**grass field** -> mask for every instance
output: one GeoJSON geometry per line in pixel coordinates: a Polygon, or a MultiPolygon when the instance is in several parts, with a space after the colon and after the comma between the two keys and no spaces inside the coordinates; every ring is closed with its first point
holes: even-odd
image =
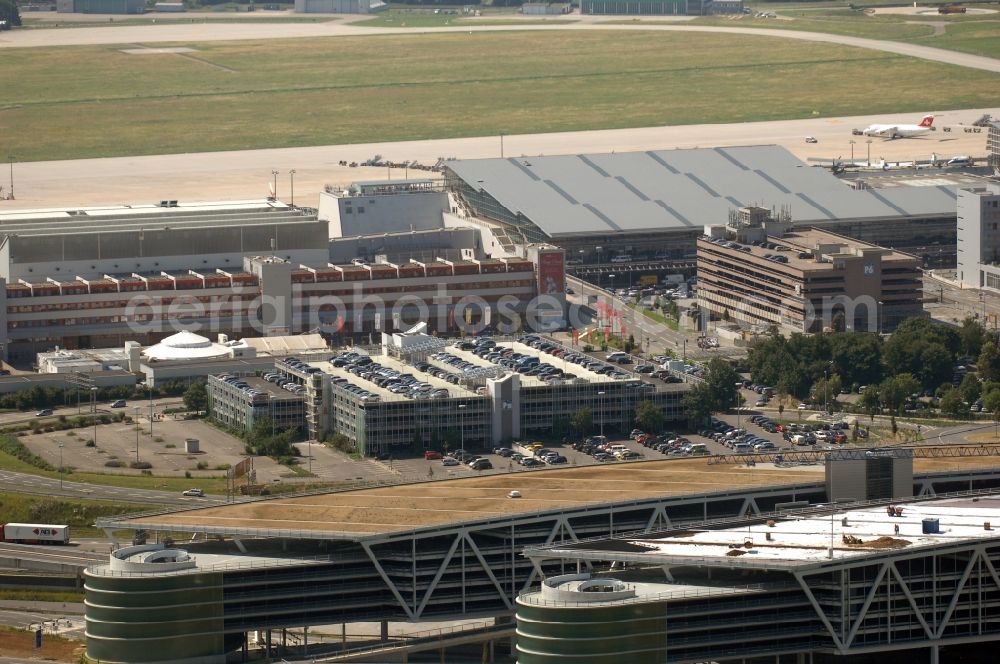
{"type": "Polygon", "coordinates": [[[765,38],[709,34],[566,32],[551,33],[503,32],[296,40],[294,50],[284,41],[197,43],[197,53],[141,57],[124,54],[115,46],[7,50],[4,54],[8,82],[0,106],[0,135],[16,138],[2,146],[23,161],[349,143],[629,127],[760,120],[981,107],[995,104],[997,75],[849,48],[765,38]]]}
{"type": "Polygon", "coordinates": [[[0,493],[0,512],[6,522],[63,524],[70,526],[71,536],[75,538],[101,535],[100,531],[92,527],[97,518],[147,511],[151,509],[150,505],[119,503],[110,503],[105,501],[82,500],[74,498],[61,499],[36,496],[28,496],[12,493],[0,493]]]}

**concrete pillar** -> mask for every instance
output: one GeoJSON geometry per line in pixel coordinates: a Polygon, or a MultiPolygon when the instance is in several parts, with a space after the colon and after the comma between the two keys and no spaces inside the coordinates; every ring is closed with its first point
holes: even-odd
{"type": "Polygon", "coordinates": [[[930,664],[939,664],[939,648],[937,644],[935,644],[930,646],[930,656],[929,660],[930,664]]]}
{"type": "Polygon", "coordinates": [[[242,661],[246,662],[248,658],[248,633],[243,631],[242,640],[242,648],[241,646],[242,654],[242,661]]]}
{"type": "Polygon", "coordinates": [[[271,630],[267,628],[265,639],[266,656],[270,657],[272,653],[271,646],[272,645],[271,638],[271,630]]]}
{"type": "Polygon", "coordinates": [[[303,628],[303,656],[308,655],[308,626],[303,628]]]}
{"type": "Polygon", "coordinates": [[[388,621],[384,620],[380,624],[380,640],[383,642],[387,642],[389,637],[388,630],[388,621]]]}
{"type": "Polygon", "coordinates": [[[284,654],[286,653],[287,643],[287,629],[282,627],[281,634],[281,653],[284,654]]]}
{"type": "Polygon", "coordinates": [[[443,648],[439,651],[440,657],[440,664],[446,664],[445,655],[445,649],[443,648]]]}
{"type": "Polygon", "coordinates": [[[345,651],[347,647],[346,638],[346,623],[342,623],[342,647],[345,651]]]}

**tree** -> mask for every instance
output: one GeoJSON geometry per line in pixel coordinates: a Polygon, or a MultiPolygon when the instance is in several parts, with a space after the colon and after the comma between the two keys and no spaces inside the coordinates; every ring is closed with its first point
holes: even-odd
{"type": "Polygon", "coordinates": [[[952,389],[945,393],[941,398],[939,406],[942,412],[953,417],[962,417],[967,414],[967,409],[961,395],[960,391],[956,389],[952,389]]]}
{"type": "Polygon", "coordinates": [[[570,425],[574,431],[581,435],[587,435],[592,431],[593,425],[593,415],[590,408],[582,407],[577,410],[570,419],[570,425]]]}
{"type": "Polygon", "coordinates": [[[985,409],[991,412],[993,420],[995,424],[995,438],[997,434],[998,425],[1000,425],[1000,389],[993,389],[983,394],[983,405],[985,409]]]}
{"type": "Polygon", "coordinates": [[[713,358],[707,365],[703,383],[707,386],[712,412],[719,412],[737,405],[736,397],[737,391],[735,386],[738,378],[736,371],[729,363],[720,358],[713,358]]]}
{"type": "Polygon", "coordinates": [[[879,387],[879,394],[882,405],[890,409],[894,413],[898,415],[908,396],[919,391],[920,387],[920,383],[913,375],[903,373],[886,379],[879,387]]]}
{"type": "Polygon", "coordinates": [[[992,341],[988,341],[982,344],[980,353],[977,362],[977,370],[979,377],[982,381],[1000,381],[1000,351],[992,341]]]}
{"type": "Polygon", "coordinates": [[[895,374],[907,373],[918,378],[920,384],[928,388],[942,383],[951,378],[953,362],[960,347],[960,339],[957,331],[935,323],[926,318],[912,318],[904,321],[883,346],[883,361],[888,370],[895,374]]]}
{"type": "Polygon", "coordinates": [[[183,401],[187,409],[193,411],[208,411],[208,397],[206,385],[206,381],[202,380],[197,380],[189,386],[183,395],[183,401]]]}
{"type": "Polygon", "coordinates": [[[881,399],[878,387],[873,385],[867,387],[859,399],[859,404],[870,417],[873,423],[875,414],[879,412],[881,404],[881,399]]]}
{"type": "Polygon", "coordinates": [[[635,412],[635,419],[637,427],[646,432],[657,433],[661,431],[664,423],[664,416],[661,410],[651,401],[645,400],[638,405],[635,412]]]}
{"type": "Polygon", "coordinates": [[[976,401],[981,395],[981,384],[979,378],[974,374],[969,373],[965,375],[958,389],[963,400],[970,404],[976,401]]]}
{"type": "Polygon", "coordinates": [[[841,378],[835,374],[826,378],[822,378],[814,383],[811,392],[811,398],[813,403],[834,404],[841,389],[842,385],[841,378]]]}
{"type": "Polygon", "coordinates": [[[664,308],[664,310],[668,316],[675,320],[679,320],[680,315],[680,311],[678,306],[676,302],[671,299],[664,308]]]}
{"type": "Polygon", "coordinates": [[[687,415],[689,425],[693,428],[704,427],[708,425],[711,416],[714,411],[710,402],[709,390],[706,384],[698,383],[683,396],[681,402],[682,407],[687,415]]]}
{"type": "Polygon", "coordinates": [[[977,321],[967,316],[963,321],[958,331],[960,342],[960,351],[963,355],[975,357],[979,356],[983,344],[986,339],[986,332],[983,326],[977,321]]]}

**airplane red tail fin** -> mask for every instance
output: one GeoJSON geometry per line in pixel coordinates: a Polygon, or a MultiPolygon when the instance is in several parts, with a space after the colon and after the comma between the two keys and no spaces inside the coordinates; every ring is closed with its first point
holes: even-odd
{"type": "Polygon", "coordinates": [[[925,115],[919,124],[920,127],[928,127],[932,126],[934,119],[934,115],[925,115]]]}

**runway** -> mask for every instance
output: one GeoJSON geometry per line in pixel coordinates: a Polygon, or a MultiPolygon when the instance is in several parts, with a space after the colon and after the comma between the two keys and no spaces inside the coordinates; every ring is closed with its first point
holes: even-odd
{"type": "MultiPolygon", "coordinates": [[[[469,138],[378,143],[58,161],[14,164],[15,200],[0,201],[0,213],[16,210],[128,204],[149,204],[165,199],[187,202],[259,199],[267,197],[273,169],[279,171],[276,194],[280,200],[306,206],[316,206],[324,185],[342,186],[361,180],[427,176],[426,172],[338,166],[339,160],[362,162],[376,155],[395,162],[415,160],[432,165],[439,157],[486,158],[501,157],[501,139],[498,135],[469,138]],[[291,201],[291,171],[294,168],[294,197],[291,201]]],[[[779,144],[803,160],[812,157],[837,158],[865,160],[870,155],[872,161],[928,159],[932,153],[945,158],[957,155],[983,156],[986,152],[986,132],[976,133],[934,131],[920,138],[892,140],[851,135],[851,130],[879,122],[919,122],[919,114],[899,114],[891,116],[862,116],[748,123],[671,126],[503,136],[504,156],[599,153],[742,145],[779,144]],[[806,144],[805,136],[816,136],[818,143],[806,144]]],[[[932,111],[937,126],[971,123],[985,113],[1000,117],[1000,108],[932,111]]],[[[0,169],[0,184],[6,185],[4,169],[0,169]]]]}

